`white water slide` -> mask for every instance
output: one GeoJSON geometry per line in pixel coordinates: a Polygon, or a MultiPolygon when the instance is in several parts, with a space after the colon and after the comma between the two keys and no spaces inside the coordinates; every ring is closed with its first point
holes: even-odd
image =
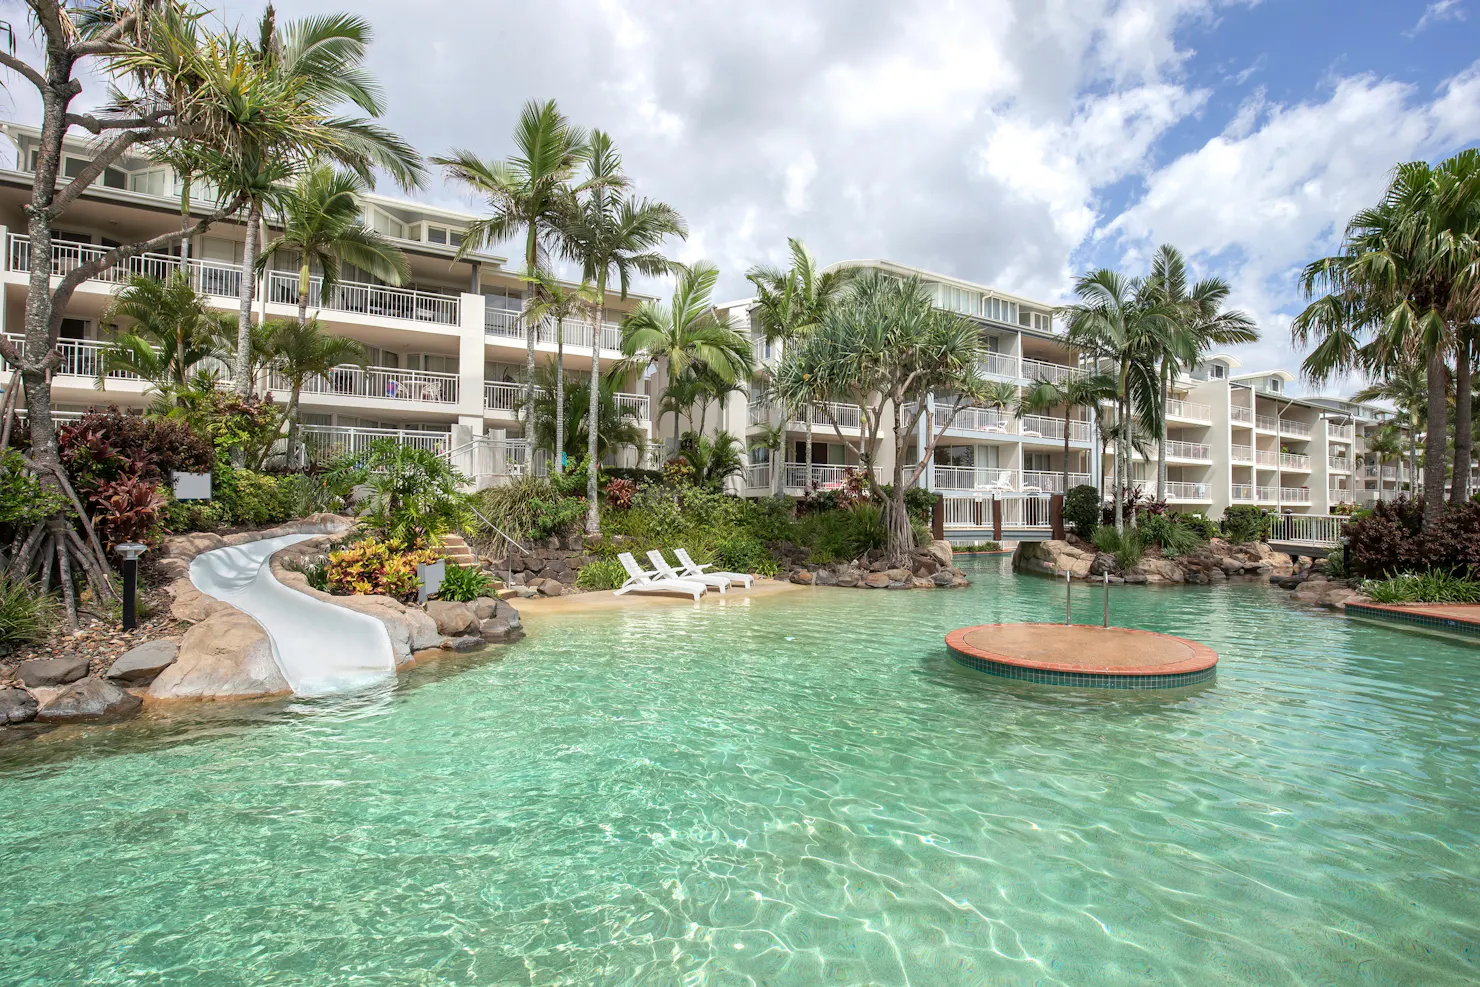
{"type": "Polygon", "coordinates": [[[270,572],[269,558],[283,548],[314,536],[301,534],[271,538],[206,552],[196,557],[190,567],[190,580],[200,591],[241,609],[260,623],[271,640],[274,656],[295,694],[314,695],[354,690],[394,677],[396,662],[386,627],[373,617],[320,601],[281,584],[270,572]]]}

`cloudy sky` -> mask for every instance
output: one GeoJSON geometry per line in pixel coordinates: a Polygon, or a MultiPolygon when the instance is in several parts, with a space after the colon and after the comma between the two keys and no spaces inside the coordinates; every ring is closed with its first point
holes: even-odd
{"type": "MultiPolygon", "coordinates": [[[[1345,219],[1379,193],[1398,160],[1439,157],[1480,140],[1480,0],[915,0],[749,0],[726,3],[619,0],[408,2],[401,0],[278,0],[281,17],[352,8],[372,20],[379,36],[370,61],[389,92],[388,122],[428,154],[466,146],[487,157],[505,156],[518,107],[529,98],[554,98],[574,121],[611,132],[641,193],[667,201],[687,216],[692,236],[673,253],[720,264],[725,297],[745,295],[744,269],[783,258],[786,236],[800,236],[823,261],[883,257],[1053,302],[1068,300],[1074,274],[1102,264],[1137,273],[1157,243],[1172,242],[1193,258],[1196,273],[1220,273],[1233,283],[1235,303],[1257,317],[1265,340],[1239,354],[1247,367],[1295,366],[1287,325],[1300,306],[1294,278],[1302,263],[1333,248],[1345,219]]],[[[476,205],[438,177],[424,195],[448,206],[476,205]]],[[[222,10],[227,20],[255,16],[261,5],[231,1],[222,10]]]]}

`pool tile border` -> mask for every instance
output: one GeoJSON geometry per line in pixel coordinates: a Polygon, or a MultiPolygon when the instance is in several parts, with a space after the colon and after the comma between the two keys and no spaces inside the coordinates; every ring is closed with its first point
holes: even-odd
{"type": "MultiPolygon", "coordinates": [[[[1045,684],[1101,688],[1142,690],[1175,688],[1209,681],[1216,676],[1217,654],[1208,646],[1184,638],[1131,628],[1113,628],[1113,632],[1144,635],[1175,641],[1191,649],[1193,656],[1178,662],[1115,668],[1068,662],[1044,662],[1000,654],[967,642],[966,638],[971,632],[1002,625],[998,624],[963,628],[950,632],[945,640],[952,657],[957,663],[972,669],[1006,678],[1045,684]]],[[[1045,624],[1049,628],[1063,625],[1045,624]]]]}
{"type": "Polygon", "coordinates": [[[1388,605],[1372,603],[1348,603],[1344,610],[1348,616],[1364,618],[1384,623],[1405,626],[1420,630],[1438,631],[1451,635],[1458,635],[1480,643],[1480,622],[1466,620],[1425,611],[1424,604],[1388,605]]]}

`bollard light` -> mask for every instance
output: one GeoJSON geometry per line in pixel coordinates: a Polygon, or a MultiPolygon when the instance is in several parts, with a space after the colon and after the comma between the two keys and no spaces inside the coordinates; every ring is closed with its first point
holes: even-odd
{"type": "Polygon", "coordinates": [[[127,542],[116,545],[115,550],[123,557],[122,575],[123,579],[122,626],[124,630],[133,630],[136,625],[136,605],[138,560],[147,550],[147,546],[140,543],[127,542]]]}

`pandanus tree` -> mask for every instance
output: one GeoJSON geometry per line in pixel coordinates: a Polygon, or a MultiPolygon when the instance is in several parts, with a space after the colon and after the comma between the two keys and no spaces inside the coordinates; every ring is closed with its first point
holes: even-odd
{"type": "Polygon", "coordinates": [[[537,272],[547,267],[552,255],[564,252],[564,223],[574,209],[572,181],[587,139],[586,131],[570,123],[553,100],[525,103],[513,135],[515,152],[505,160],[483,160],[470,150],[458,149],[431,160],[445,169],[447,175],[486,199],[490,214],[468,224],[456,255],[459,259],[505,240],[523,238],[520,247],[526,286],[522,317],[527,346],[524,415],[527,429],[534,420],[536,345],[539,324],[532,312],[538,300],[537,272]]]}
{"type": "Polygon", "coordinates": [[[1149,293],[1140,279],[1128,278],[1110,269],[1100,269],[1076,279],[1075,290],[1081,301],[1062,310],[1067,320],[1066,343],[1095,359],[1097,370],[1103,367],[1114,382],[1113,404],[1116,423],[1121,426],[1113,435],[1115,440],[1113,505],[1116,529],[1123,530],[1125,521],[1123,489],[1129,485],[1133,428],[1124,427],[1135,416],[1140,418],[1143,427],[1153,435],[1162,435],[1162,409],[1157,354],[1164,352],[1175,310],[1149,293]]]}
{"type": "Polygon", "coordinates": [[[1166,453],[1167,413],[1171,386],[1179,372],[1193,370],[1218,346],[1257,342],[1259,334],[1251,319],[1240,310],[1223,310],[1231,289],[1224,279],[1212,276],[1190,284],[1185,259],[1175,247],[1164,243],[1155,254],[1145,289],[1149,299],[1168,312],[1156,357],[1159,382],[1159,427],[1158,432],[1157,497],[1164,500],[1167,477],[1166,453]]]}
{"type": "MultiPolygon", "coordinates": [[[[606,299],[614,280],[620,298],[626,299],[633,274],[656,276],[674,271],[676,266],[658,251],[667,236],[687,237],[687,226],[675,209],[661,202],[633,198],[629,192],[630,181],[622,172],[621,158],[607,133],[595,130],[580,155],[583,172],[573,212],[564,220],[567,255],[581,266],[583,278],[593,283],[596,300],[594,331],[598,337],[604,325],[606,299]]],[[[599,532],[598,463],[598,431],[589,430],[586,534],[599,532]]],[[[587,393],[591,401],[588,419],[599,423],[596,401],[600,393],[599,360],[593,359],[587,393]]]]}
{"type": "MultiPolygon", "coordinates": [[[[666,365],[669,387],[700,386],[705,375],[728,382],[748,380],[753,370],[752,352],[749,340],[716,314],[710,299],[719,275],[718,268],[702,261],[681,273],[669,306],[645,301],[622,324],[623,369],[644,369],[661,361],[666,365]]],[[[679,413],[675,408],[673,432],[675,450],[680,436],[679,413]]]]}
{"type": "MultiPolygon", "coordinates": [[[[857,268],[845,267],[824,271],[820,269],[815,258],[798,238],[787,238],[791,264],[784,270],[773,266],[762,265],[751,268],[746,276],[756,289],[755,319],[763,339],[768,343],[781,343],[783,347],[810,332],[821,320],[827,309],[844,297],[850,282],[858,272],[857,268]]],[[[804,413],[806,434],[805,462],[809,487],[812,474],[814,414],[804,413]]],[[[781,424],[791,419],[791,409],[781,409],[781,424]]],[[[780,482],[779,471],[775,479],[780,482]]]]}
{"type": "MultiPolygon", "coordinates": [[[[1448,398],[1451,379],[1470,378],[1470,328],[1480,311],[1480,154],[1471,148],[1435,166],[1419,161],[1398,165],[1380,203],[1355,215],[1347,226],[1340,252],[1308,264],[1300,281],[1311,303],[1292,323],[1292,338],[1297,345],[1314,345],[1301,367],[1306,377],[1317,382],[1356,371],[1380,381],[1415,358],[1423,364],[1426,384],[1423,529],[1430,532],[1442,513],[1447,461],[1448,398]]],[[[1456,471],[1470,459],[1470,404],[1462,401],[1456,411],[1456,471]]]]}
{"type": "Polygon", "coordinates": [[[125,319],[125,326],[113,332],[111,345],[100,353],[97,371],[97,388],[105,391],[109,375],[131,374],[147,381],[155,393],[156,410],[168,415],[187,406],[198,383],[196,371],[223,364],[229,356],[235,321],[230,316],[210,308],[207,299],[197,292],[184,271],[175,271],[165,280],[136,275],[120,288],[101,321],[112,326],[125,319]]]}
{"type": "MultiPolygon", "coordinates": [[[[373,121],[385,111],[380,85],[362,65],[374,35],[366,19],[350,14],[314,15],[278,27],[271,3],[260,20],[256,42],[238,44],[234,60],[265,80],[265,88],[283,95],[303,121],[295,144],[283,144],[252,138],[226,153],[213,152],[202,159],[202,168],[224,192],[232,193],[246,206],[244,260],[238,312],[236,390],[242,397],[251,393],[254,384],[250,372],[251,311],[262,240],[262,220],[269,207],[289,208],[294,196],[281,184],[318,162],[335,162],[357,175],[366,187],[372,187],[377,167],[391,176],[405,189],[417,188],[423,181],[423,164],[414,150],[399,137],[373,121]],[[345,108],[365,116],[344,115],[345,108]]],[[[300,292],[300,311],[307,316],[300,292]]]]}
{"type": "Polygon", "coordinates": [[[918,278],[898,279],[874,270],[859,275],[847,297],[828,309],[819,323],[785,350],[772,381],[773,394],[790,405],[829,399],[859,405],[862,421],[858,436],[846,435],[835,421],[832,429],[863,465],[871,496],[883,504],[887,533],[886,554],[890,563],[905,564],[915,541],[906,506],[906,491],[917,485],[940,439],[960,412],[979,405],[987,383],[979,374],[983,350],[979,330],[966,318],[936,308],[918,278]],[[894,444],[893,484],[886,493],[872,469],[886,434],[894,444]],[[956,395],[950,413],[927,420],[929,394],[956,395]],[[918,458],[910,453],[923,418],[926,422],[923,447],[918,458]]]}
{"type": "Polygon", "coordinates": [[[296,464],[300,432],[300,398],[304,385],[313,378],[325,378],[337,367],[349,364],[364,365],[367,359],[366,348],[360,342],[326,332],[316,319],[301,320],[274,320],[264,325],[261,346],[265,351],[268,364],[279,380],[287,385],[289,396],[285,414],[288,424],[285,457],[289,464],[296,464]]]}
{"type": "MultiPolygon", "coordinates": [[[[554,441],[553,445],[561,471],[565,468],[565,379],[564,326],[569,321],[589,321],[597,306],[595,290],[588,281],[576,286],[564,284],[548,272],[541,270],[523,280],[535,282],[538,293],[530,312],[535,321],[551,320],[555,323],[557,345],[555,365],[558,371],[553,374],[554,441]]],[[[593,363],[599,363],[593,353],[593,363]]]]}
{"type": "Polygon", "coordinates": [[[342,265],[349,264],[392,285],[401,285],[411,276],[406,256],[389,238],[361,223],[361,198],[369,188],[360,176],[315,162],[300,174],[296,182],[276,196],[276,218],[282,233],[263,250],[257,266],[265,270],[280,254],[295,257],[299,269],[296,297],[299,323],[306,323],[312,291],[312,271],[316,265],[320,272],[320,303],[328,303],[340,281],[342,265]]]}

